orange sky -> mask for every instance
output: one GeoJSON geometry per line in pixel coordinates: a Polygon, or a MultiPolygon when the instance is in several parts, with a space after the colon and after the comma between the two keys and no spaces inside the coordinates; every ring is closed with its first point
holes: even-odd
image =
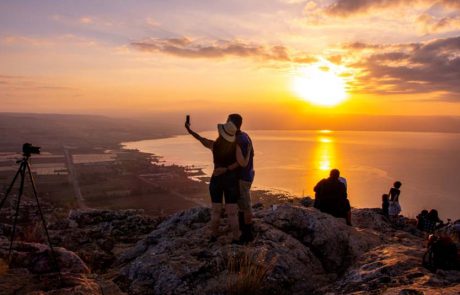
{"type": "Polygon", "coordinates": [[[95,113],[123,116],[152,114],[159,111],[180,113],[197,111],[240,110],[247,114],[294,113],[301,114],[443,115],[460,115],[460,5],[458,1],[388,0],[369,1],[359,0],[312,1],[287,0],[223,1],[139,1],[132,2],[122,1],[43,1],[11,1],[0,2],[0,111],[13,112],[95,113]],[[301,68],[322,67],[326,70],[336,70],[346,83],[347,100],[335,107],[320,107],[305,101],[293,89],[292,84],[301,68]]]}

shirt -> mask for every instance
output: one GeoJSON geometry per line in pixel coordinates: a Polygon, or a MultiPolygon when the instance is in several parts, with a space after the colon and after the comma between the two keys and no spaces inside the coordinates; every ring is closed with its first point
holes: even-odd
{"type": "Polygon", "coordinates": [[[214,166],[215,168],[222,167],[226,167],[236,162],[236,144],[227,141],[221,137],[220,137],[214,142],[212,151],[214,166]]]}
{"type": "MultiPolygon", "coordinates": [[[[248,165],[245,167],[240,167],[240,179],[245,181],[252,182],[253,182],[255,174],[254,167],[253,159],[254,155],[254,150],[252,149],[251,148],[248,165]]],[[[238,131],[236,135],[236,142],[238,146],[240,146],[243,156],[244,157],[246,157],[248,153],[249,144],[252,143],[252,142],[248,134],[244,132],[240,131],[238,131]]]]}

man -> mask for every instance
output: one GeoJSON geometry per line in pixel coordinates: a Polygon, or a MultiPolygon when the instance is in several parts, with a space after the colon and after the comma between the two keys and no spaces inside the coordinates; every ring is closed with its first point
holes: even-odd
{"type": "Polygon", "coordinates": [[[340,173],[338,169],[332,169],[330,172],[330,176],[326,179],[322,179],[314,188],[315,194],[315,198],[314,207],[318,209],[323,212],[327,213],[339,218],[345,218],[347,224],[351,226],[351,209],[349,201],[347,198],[347,190],[346,186],[340,179],[340,173]]]}
{"type": "Polygon", "coordinates": [[[232,122],[237,128],[236,136],[237,150],[236,148],[237,156],[237,162],[229,168],[232,169],[239,169],[239,181],[240,197],[238,201],[239,214],[238,212],[240,228],[242,233],[241,238],[242,242],[245,243],[252,241],[254,239],[253,235],[251,198],[250,191],[255,175],[253,159],[254,155],[254,152],[251,139],[247,133],[242,131],[241,128],[243,119],[241,115],[237,114],[230,114],[228,117],[227,122],[232,122]]]}

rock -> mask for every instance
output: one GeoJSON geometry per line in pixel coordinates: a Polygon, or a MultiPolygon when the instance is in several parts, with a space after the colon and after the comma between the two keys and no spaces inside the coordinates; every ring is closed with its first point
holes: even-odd
{"type": "MultiPolygon", "coordinates": [[[[5,275],[0,277],[0,294],[16,294],[20,295],[24,294],[31,295],[103,295],[99,283],[93,278],[88,275],[82,274],[62,274],[60,278],[56,275],[42,275],[38,276],[25,272],[21,269],[12,269],[5,275]]],[[[103,293],[106,294],[122,294],[120,293],[103,293]]]]}
{"type": "MultiPolygon", "coordinates": [[[[10,268],[24,268],[35,274],[45,274],[51,272],[55,272],[54,262],[51,253],[51,251],[47,245],[34,243],[17,242],[13,244],[13,250],[11,254],[11,258],[10,268]]],[[[90,272],[88,267],[86,265],[75,253],[60,247],[54,247],[56,258],[61,272],[66,273],[81,273],[85,274],[90,272]]],[[[9,242],[4,239],[0,241],[0,258],[7,260],[8,256],[9,242]]]]}
{"type": "Polygon", "coordinates": [[[274,212],[266,211],[258,216],[264,218],[265,222],[294,237],[314,252],[316,256],[320,258],[326,271],[339,273],[343,271],[360,255],[365,251],[378,244],[380,239],[375,235],[365,234],[345,224],[345,220],[336,218],[328,214],[321,213],[320,211],[313,208],[306,208],[287,205],[281,205],[274,212]]]}
{"type": "MultiPolygon", "coordinates": [[[[220,237],[216,243],[209,244],[208,222],[210,218],[209,209],[195,208],[175,215],[161,224],[143,240],[139,241],[136,246],[122,254],[116,264],[123,265],[116,280],[122,289],[131,294],[165,294],[224,293],[228,291],[228,280],[234,277],[238,277],[237,273],[233,273],[231,265],[249,261],[244,269],[255,269],[255,273],[259,272],[264,274],[257,283],[253,282],[252,289],[262,293],[282,292],[297,294],[308,293],[330,283],[363,252],[376,244],[377,239],[373,236],[369,237],[346,225],[344,221],[322,213],[312,208],[306,208],[289,205],[281,205],[274,211],[268,209],[258,212],[254,221],[255,241],[247,247],[229,245],[230,235],[225,235],[220,237]]],[[[250,274],[245,280],[249,280],[250,274]]]]}
{"type": "Polygon", "coordinates": [[[355,292],[364,290],[372,294],[385,290],[382,294],[459,294],[460,288],[459,282],[460,272],[456,271],[445,276],[441,274],[434,274],[422,267],[421,259],[425,250],[422,245],[423,243],[422,239],[414,236],[404,236],[402,233],[400,236],[412,241],[406,241],[406,246],[398,243],[385,244],[372,249],[366,253],[357,261],[355,265],[348,270],[341,279],[328,288],[330,291],[334,290],[340,294],[353,294],[355,292]]]}
{"type": "Polygon", "coordinates": [[[392,226],[388,219],[382,214],[380,209],[376,208],[370,208],[358,209],[352,208],[352,224],[357,227],[375,230],[381,233],[385,233],[393,230],[392,226]]]}
{"type": "MultiPolygon", "coordinates": [[[[71,250],[76,252],[90,267],[93,271],[102,272],[109,268],[111,263],[115,261],[115,256],[117,249],[116,245],[125,244],[131,245],[136,243],[140,239],[153,230],[163,219],[144,215],[142,210],[116,210],[87,209],[83,210],[70,210],[66,229],[56,230],[51,232],[52,239],[57,241],[57,244],[71,250]]],[[[66,222],[58,222],[59,228],[66,222]]],[[[58,226],[53,224],[52,229],[58,226]]]]}
{"type": "MultiPolygon", "coordinates": [[[[40,243],[20,242],[27,235],[28,227],[36,217],[31,210],[21,215],[12,263],[10,269],[1,263],[8,253],[9,242],[0,235],[0,294],[4,290],[14,294],[230,294],[460,294],[460,272],[439,270],[435,274],[422,267],[421,260],[426,249],[423,237],[415,228],[412,220],[401,218],[403,224],[395,226],[382,215],[379,209],[352,209],[352,227],[346,225],[344,219],[336,218],[310,207],[313,200],[307,198],[301,202],[276,203],[270,208],[255,204],[254,217],[255,240],[246,246],[232,245],[230,232],[226,218],[222,219],[221,233],[216,242],[209,243],[210,208],[195,208],[177,213],[165,219],[146,216],[140,210],[73,210],[66,219],[50,218],[49,232],[56,250],[63,277],[60,285],[52,268],[52,262],[48,247],[40,243]]],[[[0,234],[11,232],[11,206],[2,210],[0,234]]]]}

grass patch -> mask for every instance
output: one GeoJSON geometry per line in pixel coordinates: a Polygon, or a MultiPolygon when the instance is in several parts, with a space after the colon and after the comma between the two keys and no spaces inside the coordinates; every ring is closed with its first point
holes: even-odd
{"type": "Polygon", "coordinates": [[[233,255],[229,256],[227,263],[228,274],[227,287],[227,294],[236,294],[240,295],[245,294],[263,294],[264,282],[268,275],[273,269],[276,262],[276,257],[269,258],[266,253],[266,251],[257,251],[257,249],[244,248],[246,249],[233,255]]]}

